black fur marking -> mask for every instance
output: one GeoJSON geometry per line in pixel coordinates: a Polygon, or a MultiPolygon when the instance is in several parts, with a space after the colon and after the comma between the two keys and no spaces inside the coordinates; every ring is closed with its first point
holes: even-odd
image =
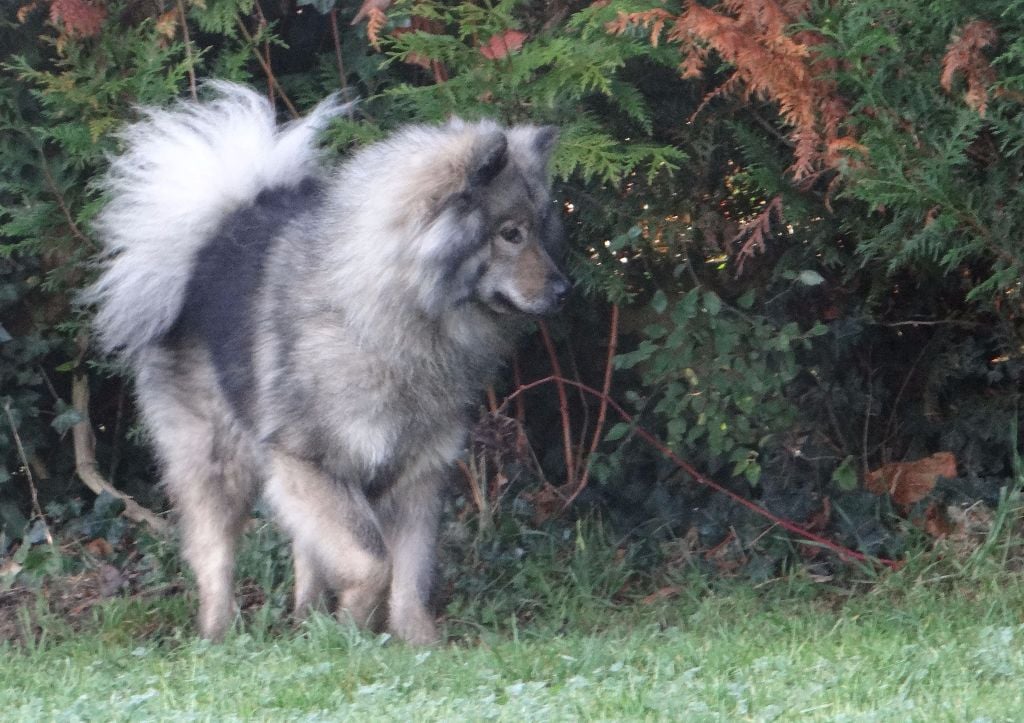
{"type": "Polygon", "coordinates": [[[508,142],[504,133],[497,131],[488,135],[480,142],[479,147],[475,150],[468,176],[470,188],[489,184],[504,169],[508,162],[508,142]]]}
{"type": "Polygon", "coordinates": [[[259,194],[252,204],[236,211],[227,218],[219,230],[198,252],[187,288],[184,308],[166,340],[173,345],[177,339],[190,338],[199,340],[208,348],[221,386],[231,404],[242,418],[250,421],[249,400],[256,383],[253,365],[254,307],[263,277],[265,261],[281,229],[293,218],[316,207],[322,200],[322,188],[316,180],[308,178],[295,187],[266,189],[259,194]]]}
{"type": "Polygon", "coordinates": [[[557,266],[562,267],[567,250],[566,246],[564,226],[560,205],[551,204],[541,219],[540,236],[542,245],[557,266]]]}
{"type": "Polygon", "coordinates": [[[375,502],[381,498],[385,493],[389,491],[396,481],[396,471],[391,465],[383,465],[373,470],[371,475],[364,479],[362,483],[362,491],[370,502],[375,502]]]}
{"type": "Polygon", "coordinates": [[[467,263],[460,267],[450,280],[452,291],[452,306],[458,306],[470,301],[475,297],[478,284],[487,272],[489,267],[487,261],[483,258],[479,258],[474,266],[467,263]]]}
{"type": "Polygon", "coordinates": [[[439,259],[443,274],[442,278],[447,283],[453,283],[461,273],[465,262],[475,254],[484,246],[488,239],[486,232],[488,224],[481,208],[467,208],[465,212],[460,215],[457,226],[459,233],[453,236],[448,242],[445,252],[439,259]]]}

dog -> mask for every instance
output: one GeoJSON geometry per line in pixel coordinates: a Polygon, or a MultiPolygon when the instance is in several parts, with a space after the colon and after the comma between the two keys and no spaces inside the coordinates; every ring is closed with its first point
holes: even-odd
{"type": "Polygon", "coordinates": [[[220,640],[234,621],[233,569],[238,540],[253,504],[261,494],[292,541],[297,617],[327,599],[335,600],[339,616],[415,644],[429,644],[439,636],[428,602],[434,577],[436,538],[448,473],[464,448],[470,410],[507,355],[524,318],[555,313],[572,288],[560,265],[561,209],[552,201],[547,168],[558,137],[555,127],[460,121],[406,127],[335,165],[322,160],[317,136],[346,107],[329,98],[300,121],[278,126],[270,102],[250,89],[220,81],[210,100],[151,110],[122,133],[123,153],[113,158],[101,186],[109,199],[94,225],[105,249],[100,276],[84,297],[97,307],[94,327],[102,350],[120,355],[134,374],[138,408],[152,438],[166,487],[179,519],[184,553],[199,588],[198,628],[205,638],[220,640]]]}

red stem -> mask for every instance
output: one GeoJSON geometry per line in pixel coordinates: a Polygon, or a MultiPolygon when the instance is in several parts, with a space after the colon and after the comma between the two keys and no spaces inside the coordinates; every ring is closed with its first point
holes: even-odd
{"type": "Polygon", "coordinates": [[[617,350],[618,334],[619,308],[616,304],[611,306],[611,315],[608,347],[603,384],[600,399],[599,411],[594,432],[579,482],[576,487],[565,501],[563,509],[571,504],[586,487],[588,483],[592,459],[596,449],[602,437],[608,404],[615,356],[617,350]]]}
{"type": "Polygon", "coordinates": [[[546,323],[541,321],[539,325],[543,341],[547,351],[554,374],[550,379],[556,383],[562,425],[563,443],[566,472],[566,488],[575,489],[576,485],[575,462],[573,450],[571,425],[566,392],[564,384],[568,381],[564,379],[559,361],[551,338],[546,323]]]}
{"type": "Polygon", "coordinates": [[[650,432],[641,426],[633,424],[633,417],[608,395],[581,383],[554,375],[520,386],[504,399],[499,411],[515,398],[528,390],[553,382],[564,390],[564,385],[573,386],[604,401],[611,408],[625,421],[633,425],[634,433],[701,484],[727,496],[736,502],[785,529],[832,551],[842,558],[853,559],[862,562],[878,562],[895,570],[900,567],[899,562],[885,558],[873,558],[848,548],[808,530],[725,488],[699,472],[691,465],[673,452],[669,447],[650,432]]]}

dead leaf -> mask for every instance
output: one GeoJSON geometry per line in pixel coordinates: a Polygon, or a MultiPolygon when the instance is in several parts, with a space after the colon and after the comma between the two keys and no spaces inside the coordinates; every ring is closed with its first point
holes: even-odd
{"type": "Polygon", "coordinates": [[[533,509],[532,517],[535,524],[540,524],[552,518],[561,512],[565,504],[564,498],[553,485],[545,483],[537,492],[528,492],[523,494],[523,498],[532,505],[533,509]]]}
{"type": "Polygon", "coordinates": [[[995,513],[979,501],[967,507],[951,505],[946,508],[946,514],[955,530],[950,534],[958,539],[972,539],[983,541],[988,538],[995,523],[995,513]]]}
{"type": "Polygon", "coordinates": [[[375,11],[382,14],[392,5],[392,0],[363,0],[362,4],[351,22],[352,26],[356,25],[363,20],[368,18],[375,11]]]}
{"type": "Polygon", "coordinates": [[[177,33],[179,14],[176,9],[165,12],[157,18],[154,27],[158,35],[160,35],[168,39],[174,39],[177,33]]]}
{"type": "Polygon", "coordinates": [[[937,504],[933,502],[926,508],[923,520],[917,521],[914,523],[931,536],[938,539],[946,537],[955,531],[955,527],[946,514],[937,504]]]}
{"type": "Polygon", "coordinates": [[[102,598],[109,598],[119,594],[122,590],[128,586],[128,582],[120,570],[111,565],[107,564],[101,567],[99,571],[99,586],[98,590],[99,594],[102,598]]]}
{"type": "Polygon", "coordinates": [[[32,1],[20,7],[16,14],[17,21],[20,23],[26,22],[28,16],[38,8],[39,4],[39,0],[32,0],[32,1]]]}
{"type": "Polygon", "coordinates": [[[719,572],[727,575],[733,573],[749,561],[735,532],[731,530],[724,539],[704,554],[704,559],[714,565],[719,572]]]}
{"type": "MultiPolygon", "coordinates": [[[[394,28],[390,31],[393,37],[398,37],[406,33],[421,32],[432,34],[444,34],[444,27],[440,22],[418,16],[412,16],[409,26],[394,28]]],[[[421,67],[434,73],[437,82],[447,79],[447,72],[439,61],[418,53],[408,53],[403,60],[409,64],[421,67]]]]}
{"type": "Polygon", "coordinates": [[[831,504],[830,500],[827,496],[822,498],[822,505],[821,509],[811,516],[804,525],[804,528],[810,531],[821,531],[826,528],[831,518],[831,504]]]}
{"type": "Polygon", "coordinates": [[[894,502],[899,505],[910,505],[919,501],[928,495],[934,488],[939,477],[952,478],[956,476],[956,461],[952,452],[940,452],[925,458],[910,462],[897,462],[884,465],[877,470],[869,471],[865,476],[865,485],[868,490],[876,494],[889,494],[894,502]]]}
{"type": "Polygon", "coordinates": [[[113,553],[113,547],[105,538],[96,538],[85,544],[85,548],[88,552],[98,557],[107,557],[113,553]]]}
{"type": "Polygon", "coordinates": [[[661,600],[670,599],[677,597],[681,591],[679,587],[675,586],[666,586],[644,597],[641,602],[645,605],[650,605],[661,600]]]}
{"type": "Polygon", "coordinates": [[[516,30],[508,30],[503,33],[492,36],[485,44],[481,45],[479,49],[481,54],[486,58],[492,60],[503,58],[513,52],[517,51],[522,48],[528,36],[527,34],[516,30]]]}

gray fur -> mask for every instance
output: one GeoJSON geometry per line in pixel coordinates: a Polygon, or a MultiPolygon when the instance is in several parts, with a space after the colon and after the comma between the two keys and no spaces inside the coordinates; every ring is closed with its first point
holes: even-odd
{"type": "Polygon", "coordinates": [[[316,164],[315,132],[337,108],[328,103],[298,125],[277,129],[263,100],[247,89],[221,84],[213,103],[154,112],[127,132],[127,153],[114,161],[107,187],[113,197],[99,224],[108,247],[107,269],[91,293],[99,305],[97,328],[106,348],[121,350],[136,372],[139,405],[163,466],[164,480],[181,518],[184,550],[200,585],[200,629],[205,637],[220,638],[234,618],[232,583],[235,545],[252,503],[262,493],[294,543],[297,615],[318,605],[326,592],[338,598],[340,616],[371,627],[381,624],[409,643],[429,643],[438,635],[428,605],[442,492],[448,471],[463,449],[468,410],[508,351],[517,315],[550,313],[558,307],[570,286],[549,255],[552,208],[545,169],[554,140],[552,129],[481,122],[408,127],[332,169],[316,164]],[[175,237],[162,225],[187,213],[195,217],[175,237]],[[182,163],[193,150],[201,165],[192,175],[182,163]],[[241,136],[254,159],[234,154],[241,136]],[[162,198],[172,205],[187,199],[191,207],[164,209],[162,198]]]}

